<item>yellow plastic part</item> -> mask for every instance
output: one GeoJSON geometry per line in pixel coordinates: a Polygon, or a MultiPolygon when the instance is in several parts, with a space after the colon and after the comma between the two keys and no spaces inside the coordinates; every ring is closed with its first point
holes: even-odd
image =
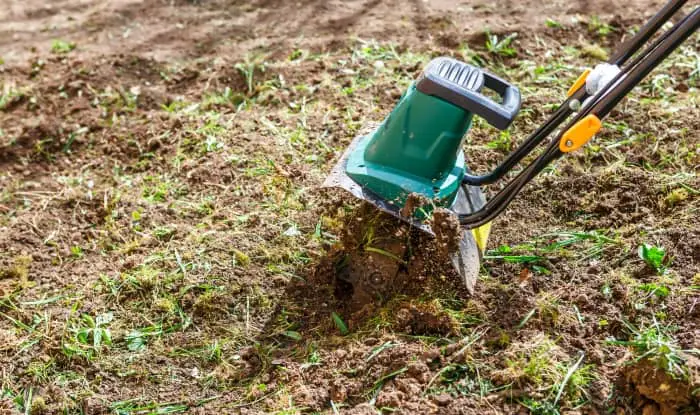
{"type": "Polygon", "coordinates": [[[585,84],[587,78],[591,71],[590,69],[585,69],[570,88],[567,93],[567,97],[568,97],[572,96],[575,92],[585,84]]]}
{"type": "Polygon", "coordinates": [[[491,225],[491,221],[477,228],[472,229],[472,233],[475,239],[477,245],[482,254],[484,253],[486,248],[487,242],[490,233],[491,225]]]}
{"type": "Polygon", "coordinates": [[[566,153],[574,151],[586,144],[601,128],[602,126],[601,120],[594,114],[589,114],[575,124],[563,134],[560,140],[559,147],[562,152],[566,153]]]}

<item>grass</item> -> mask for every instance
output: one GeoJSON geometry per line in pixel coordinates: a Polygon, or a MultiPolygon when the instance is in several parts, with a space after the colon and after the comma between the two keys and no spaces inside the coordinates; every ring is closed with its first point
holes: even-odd
{"type": "Polygon", "coordinates": [[[88,314],[84,314],[79,318],[75,318],[68,323],[68,329],[62,345],[62,350],[65,356],[69,358],[82,358],[90,360],[101,353],[104,348],[112,345],[112,338],[109,326],[113,319],[113,313],[104,313],[93,317],[88,314]]]}
{"type": "Polygon", "coordinates": [[[77,47],[76,43],[59,39],[53,39],[51,46],[51,51],[56,54],[66,54],[72,51],[77,47]]]}
{"type": "Polygon", "coordinates": [[[494,260],[514,263],[531,264],[534,271],[545,273],[549,272],[545,265],[548,259],[563,258],[580,262],[600,258],[607,252],[624,251],[622,243],[619,239],[594,230],[585,232],[581,231],[562,231],[544,234],[530,241],[513,246],[502,245],[494,250],[489,250],[484,256],[484,260],[494,260]]]}
{"type": "Polygon", "coordinates": [[[517,56],[517,50],[513,47],[513,42],[517,37],[517,33],[512,33],[500,39],[498,35],[487,32],[486,35],[487,38],[485,46],[487,51],[492,54],[497,56],[509,58],[517,56]]]}
{"type": "Polygon", "coordinates": [[[687,366],[685,364],[688,354],[700,355],[700,350],[692,349],[682,349],[678,344],[677,340],[672,335],[673,327],[666,325],[662,325],[654,318],[649,326],[637,328],[628,322],[622,321],[629,332],[629,340],[609,340],[608,343],[613,345],[626,346],[632,351],[635,357],[635,361],[648,360],[675,378],[686,379],[689,374],[687,366]]]}
{"type": "Polygon", "coordinates": [[[589,398],[587,390],[591,382],[595,379],[594,366],[590,365],[584,365],[584,355],[580,354],[574,359],[567,359],[558,346],[551,340],[545,337],[538,337],[528,342],[511,345],[511,358],[506,360],[506,372],[508,377],[518,384],[529,383],[535,386],[538,391],[545,391],[543,398],[524,397],[520,402],[534,413],[549,414],[558,414],[562,404],[566,401],[566,405],[579,406],[589,398]]]}
{"type": "MultiPolygon", "coordinates": [[[[566,43],[577,28],[564,19],[548,20],[532,32],[488,34],[485,42],[468,40],[458,47],[442,46],[436,32],[417,44],[402,40],[351,39],[321,50],[303,38],[271,55],[246,49],[247,55],[143,62],[120,56],[112,66],[71,60],[84,50],[67,41],[54,41],[52,59],[37,59],[19,81],[10,69],[0,95],[1,139],[7,168],[0,169],[0,332],[4,373],[0,402],[22,412],[79,413],[87,403],[117,414],[183,413],[196,410],[227,412],[248,408],[251,412],[284,413],[351,411],[417,380],[408,367],[417,362],[427,365],[419,392],[404,399],[421,406],[443,392],[475,406],[514,400],[534,413],[565,413],[590,407],[593,380],[610,387],[614,375],[597,369],[568,340],[585,335],[600,345],[617,329],[616,316],[655,323],[630,330],[627,337],[610,345],[628,348],[636,359],[650,359],[681,377],[687,373],[678,339],[689,326],[676,317],[692,307],[699,283],[687,275],[687,255],[677,249],[678,239],[694,237],[689,227],[698,210],[697,145],[692,128],[680,115],[693,106],[699,63],[695,39],[669,58],[624,104],[624,112],[606,120],[606,131],[586,151],[564,159],[531,184],[498,225],[501,245],[487,252],[477,296],[468,299],[445,275],[418,275],[432,284],[414,298],[400,298],[355,315],[315,273],[329,246],[337,242],[352,206],[334,206],[320,214],[336,198],[316,191],[334,158],[368,120],[382,120],[399,94],[434,55],[459,56],[521,86],[525,105],[513,128],[500,134],[476,119],[465,148],[472,166],[492,163],[494,153],[507,153],[548,113],[583,67],[606,57],[621,31],[601,18],[591,18],[579,29],[591,31],[590,44],[566,43]],[[426,315],[448,316],[456,331],[443,335],[412,334],[395,324],[400,302],[422,305],[426,315]],[[640,171],[654,193],[634,192],[630,209],[615,217],[615,228],[598,229],[608,214],[619,214],[618,206],[595,204],[606,197],[619,204],[622,190],[637,189],[640,171]],[[350,390],[344,402],[304,402],[329,392],[319,381],[336,380],[350,390]],[[569,188],[571,175],[591,176],[596,188],[569,188]],[[31,114],[36,125],[23,125],[17,115],[31,114]],[[653,271],[636,278],[642,260],[653,271]],[[639,241],[653,242],[637,257],[639,241]],[[589,206],[576,193],[592,193],[589,206]],[[49,121],[61,114],[55,129],[49,121]],[[162,396],[189,396],[185,401],[162,396]]],[[[406,260],[383,248],[387,230],[370,227],[362,242],[365,250],[391,258],[404,268],[406,260]]]]}

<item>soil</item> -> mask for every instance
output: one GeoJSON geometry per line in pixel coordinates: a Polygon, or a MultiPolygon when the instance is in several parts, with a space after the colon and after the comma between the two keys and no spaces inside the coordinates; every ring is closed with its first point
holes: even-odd
{"type": "Polygon", "coordinates": [[[438,208],[433,212],[432,219],[431,228],[435,234],[436,244],[443,260],[449,258],[449,254],[455,252],[459,247],[460,240],[462,239],[462,231],[457,216],[449,210],[444,208],[438,208]]]}
{"type": "MultiPolygon", "coordinates": [[[[664,3],[656,0],[523,2],[355,0],[346,1],[130,0],[10,1],[0,13],[0,413],[11,413],[388,413],[502,414],[551,413],[562,378],[582,353],[585,359],[563,389],[555,408],[561,413],[699,413],[696,350],[700,348],[700,212],[698,79],[693,70],[700,40],[696,34],[606,119],[605,128],[588,147],[559,161],[529,185],[494,223],[476,291],[471,297],[444,257],[458,234],[453,216],[437,218],[436,240],[339,193],[318,189],[336,158],[367,121],[380,121],[431,57],[446,55],[482,65],[521,87],[524,108],[507,136],[476,119],[464,148],[470,170],[481,173],[494,167],[513,145],[545,119],[581,70],[597,63],[596,54],[609,53],[664,3]],[[637,330],[660,327],[684,357],[688,376],[672,378],[633,349],[609,340],[632,340],[637,330]],[[644,243],[665,249],[664,269],[649,266],[636,251],[644,243]],[[514,32],[514,57],[486,49],[487,32],[502,39],[514,32]]],[[[487,197],[498,190],[498,184],[486,189],[487,197]]]]}
{"type": "Polygon", "coordinates": [[[675,409],[689,404],[691,399],[691,394],[690,385],[682,381],[674,379],[651,362],[643,361],[629,368],[625,374],[625,378],[636,390],[641,395],[654,402],[661,407],[661,412],[666,412],[670,409],[675,409]]]}

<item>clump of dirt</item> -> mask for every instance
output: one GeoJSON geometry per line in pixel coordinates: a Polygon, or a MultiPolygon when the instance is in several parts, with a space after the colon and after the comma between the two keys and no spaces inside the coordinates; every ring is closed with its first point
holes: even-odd
{"type": "Polygon", "coordinates": [[[410,193],[407,197],[403,207],[402,207],[400,211],[400,215],[405,218],[410,218],[415,214],[416,210],[428,205],[429,205],[430,201],[423,195],[416,193],[410,193]]]}
{"type": "Polygon", "coordinates": [[[690,406],[697,397],[693,396],[693,383],[697,381],[697,373],[693,373],[700,367],[696,358],[689,356],[687,360],[691,373],[687,380],[674,377],[650,360],[644,359],[625,367],[620,378],[623,383],[622,388],[629,391],[632,396],[636,397],[636,402],[639,406],[644,408],[645,413],[675,414],[677,410],[690,406]]]}
{"type": "Polygon", "coordinates": [[[400,308],[396,313],[395,322],[396,329],[414,335],[440,335],[445,336],[458,334],[458,329],[457,325],[451,317],[443,310],[432,303],[419,303],[417,304],[408,304],[400,308]]]}
{"type": "MultiPolygon", "coordinates": [[[[379,210],[369,203],[361,203],[349,217],[342,218],[340,241],[329,249],[327,256],[320,261],[309,282],[318,287],[328,284],[333,285],[334,297],[341,302],[351,327],[357,327],[376,316],[382,306],[388,304],[399,295],[413,297],[448,286],[452,289],[462,289],[458,278],[447,257],[447,253],[459,243],[460,228],[455,216],[446,209],[437,210],[433,225],[438,234],[437,238],[405,222],[379,210]],[[445,284],[446,280],[454,280],[455,284],[445,284]]],[[[388,320],[399,329],[416,334],[441,334],[456,333],[454,323],[448,314],[433,305],[405,303],[391,306],[392,312],[388,320]]]]}
{"type": "Polygon", "coordinates": [[[459,248],[459,244],[462,237],[462,229],[456,215],[448,209],[442,208],[437,208],[433,213],[431,228],[435,234],[436,244],[438,251],[443,258],[447,258],[449,254],[455,251],[459,248]]]}
{"type": "Polygon", "coordinates": [[[406,281],[405,256],[410,239],[410,229],[401,221],[389,215],[379,211],[369,204],[363,204],[358,209],[356,214],[349,218],[341,238],[340,247],[332,253],[335,261],[334,271],[336,279],[351,285],[351,301],[354,307],[358,309],[377,299],[384,299],[401,290],[406,281]]]}
{"type": "Polygon", "coordinates": [[[25,288],[33,285],[29,280],[29,267],[32,261],[32,256],[20,256],[15,258],[12,266],[4,267],[0,262],[0,297],[4,296],[17,289],[25,288]]]}

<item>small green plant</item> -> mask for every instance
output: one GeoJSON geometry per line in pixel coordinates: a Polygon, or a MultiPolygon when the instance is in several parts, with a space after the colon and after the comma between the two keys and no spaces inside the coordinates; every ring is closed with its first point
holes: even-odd
{"type": "Polygon", "coordinates": [[[71,246],[70,251],[72,256],[77,259],[77,258],[81,258],[84,254],[83,249],[79,246],[71,246]]]}
{"type": "Polygon", "coordinates": [[[499,40],[499,36],[486,32],[487,37],[485,46],[488,52],[494,55],[506,57],[513,57],[517,55],[517,51],[512,45],[513,40],[517,37],[517,33],[512,33],[505,37],[499,40]]]}
{"type": "Polygon", "coordinates": [[[638,286],[638,289],[644,292],[648,293],[649,296],[655,296],[659,298],[665,298],[670,294],[670,290],[667,286],[654,283],[646,283],[638,286]]]}
{"type": "Polygon", "coordinates": [[[156,336],[162,334],[162,329],[159,327],[148,327],[144,329],[137,329],[130,332],[125,338],[128,350],[136,352],[142,350],[146,347],[148,340],[149,336],[156,336]]]}
{"type": "Polygon", "coordinates": [[[596,33],[598,35],[602,37],[606,36],[614,31],[614,28],[608,24],[600,20],[599,16],[592,16],[589,22],[588,28],[590,32],[596,33]]]}
{"type": "Polygon", "coordinates": [[[545,22],[545,23],[548,28],[560,28],[562,27],[561,23],[558,22],[550,18],[547,18],[545,22]]]}
{"type": "Polygon", "coordinates": [[[181,413],[188,410],[189,406],[182,403],[176,402],[160,403],[152,401],[146,401],[139,398],[115,402],[111,403],[109,408],[114,413],[118,415],[149,414],[168,414],[181,413]]]}
{"type": "Polygon", "coordinates": [[[101,352],[102,347],[112,345],[112,340],[110,331],[107,327],[113,319],[113,314],[109,312],[94,317],[84,313],[78,321],[73,321],[69,330],[71,334],[69,338],[63,343],[63,352],[69,357],[74,356],[78,356],[90,359],[101,352]]]}
{"type": "Polygon", "coordinates": [[[346,324],[343,320],[341,316],[334,312],[332,312],[331,315],[333,321],[335,325],[341,334],[341,335],[345,335],[349,333],[349,330],[346,324]]]}
{"type": "Polygon", "coordinates": [[[12,84],[3,84],[0,90],[0,110],[3,110],[11,105],[20,101],[26,97],[27,91],[26,89],[18,88],[12,84]]]}
{"type": "Polygon", "coordinates": [[[509,130],[504,130],[499,133],[499,137],[497,139],[490,141],[486,144],[487,147],[504,153],[510,152],[512,148],[513,144],[513,140],[511,134],[509,130]]]}
{"type": "Polygon", "coordinates": [[[158,227],[153,230],[152,232],[153,236],[160,240],[170,240],[173,236],[175,234],[175,230],[172,228],[165,226],[161,226],[163,227],[158,227]]]}
{"type": "Polygon", "coordinates": [[[256,73],[265,73],[265,66],[263,62],[260,62],[258,58],[251,59],[250,57],[247,57],[245,61],[235,64],[235,68],[244,76],[247,88],[247,95],[252,96],[256,89],[256,83],[254,79],[256,73]]]}
{"type": "Polygon", "coordinates": [[[70,52],[75,49],[77,43],[71,42],[66,41],[59,39],[52,40],[51,51],[56,54],[66,54],[70,52]]]}
{"type": "Polygon", "coordinates": [[[543,401],[531,398],[525,398],[519,402],[529,410],[531,415],[559,415],[560,413],[557,406],[551,402],[545,400],[543,401]]]}
{"type": "Polygon", "coordinates": [[[302,49],[297,48],[293,50],[290,54],[288,58],[290,61],[294,61],[303,59],[306,54],[307,56],[308,52],[302,49]]]}
{"type": "Polygon", "coordinates": [[[142,194],[143,198],[152,203],[165,202],[170,194],[171,192],[172,184],[166,181],[161,181],[154,177],[147,177],[146,180],[149,184],[148,184],[143,187],[142,194]]]}
{"type": "Polygon", "coordinates": [[[659,246],[649,245],[645,243],[638,247],[638,256],[645,261],[646,264],[653,269],[659,274],[664,274],[667,270],[665,263],[666,253],[664,249],[659,246]]]}
{"type": "MultiPolygon", "coordinates": [[[[229,106],[238,107],[245,103],[247,98],[245,95],[239,92],[235,92],[227,85],[222,92],[216,92],[206,95],[203,100],[203,104],[204,108],[209,109],[212,107],[221,106],[229,106]]],[[[174,101],[168,106],[164,107],[165,110],[169,112],[176,112],[178,108],[178,101],[174,101]]]]}

